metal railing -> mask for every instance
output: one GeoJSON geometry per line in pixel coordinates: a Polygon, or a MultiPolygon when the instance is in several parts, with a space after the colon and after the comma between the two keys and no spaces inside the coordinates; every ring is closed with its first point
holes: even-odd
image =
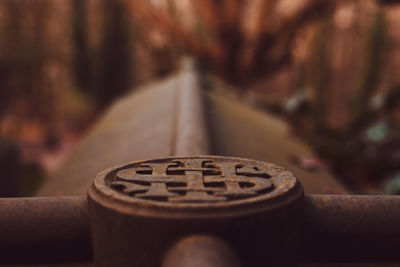
{"type": "Polygon", "coordinates": [[[304,195],[301,184],[297,181],[288,186],[289,182],[281,182],[287,171],[278,167],[250,160],[208,156],[198,157],[210,153],[201,94],[195,73],[191,71],[182,75],[181,86],[177,96],[179,100],[176,125],[176,138],[173,142],[175,158],[160,159],[127,164],[101,173],[90,189],[88,196],[72,197],[0,198],[0,263],[43,263],[88,262],[102,266],[123,266],[131,264],[137,266],[252,266],[269,264],[285,266],[299,262],[330,261],[400,261],[400,255],[397,250],[400,246],[400,196],[314,195],[304,195]],[[192,199],[179,202],[177,197],[192,192],[192,199]],[[191,165],[193,160],[201,163],[198,167],[191,165]],[[152,196],[148,197],[150,189],[156,189],[152,196]],[[164,180],[177,176],[179,180],[164,180]],[[165,166],[164,172],[160,171],[161,166],[165,166]],[[233,172],[228,167],[234,165],[233,172]],[[125,183],[112,183],[119,180],[125,183]]]}

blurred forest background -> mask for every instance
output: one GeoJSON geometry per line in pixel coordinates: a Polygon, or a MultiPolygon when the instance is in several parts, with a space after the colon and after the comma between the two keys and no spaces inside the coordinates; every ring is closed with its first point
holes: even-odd
{"type": "Polygon", "coordinates": [[[111,101],[147,81],[160,78],[176,70],[182,57],[188,55],[196,58],[204,71],[215,75],[236,89],[236,93],[248,103],[285,119],[292,125],[293,135],[307,142],[323,162],[343,181],[355,191],[366,192],[381,192],[395,194],[400,192],[400,6],[383,4],[372,0],[172,0],[4,0],[0,5],[0,165],[9,182],[3,186],[2,195],[18,194],[27,196],[36,189],[45,175],[54,171],[111,101]]]}

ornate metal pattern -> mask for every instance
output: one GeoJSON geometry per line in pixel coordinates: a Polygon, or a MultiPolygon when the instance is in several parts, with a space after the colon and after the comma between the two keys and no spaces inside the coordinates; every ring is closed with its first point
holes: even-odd
{"type": "Polygon", "coordinates": [[[109,179],[108,184],[112,189],[135,198],[159,201],[186,203],[221,202],[243,199],[257,196],[261,194],[278,193],[277,191],[285,191],[284,184],[294,186],[296,180],[293,175],[278,166],[257,161],[220,157],[194,157],[190,158],[172,158],[137,162],[115,171],[109,179]]]}

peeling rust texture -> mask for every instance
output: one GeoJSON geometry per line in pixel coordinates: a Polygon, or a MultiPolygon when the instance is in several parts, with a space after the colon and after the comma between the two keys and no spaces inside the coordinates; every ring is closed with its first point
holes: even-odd
{"type": "Polygon", "coordinates": [[[400,260],[400,254],[398,250],[400,247],[400,196],[344,195],[306,195],[304,202],[304,225],[301,256],[305,261],[356,261],[360,262],[375,261],[391,261],[400,260]]]}
{"type": "Polygon", "coordinates": [[[0,198],[0,264],[11,263],[42,263],[79,262],[90,261],[92,256],[90,237],[90,232],[86,208],[87,204],[86,197],[74,197],[52,198],[0,198]]]}
{"type": "Polygon", "coordinates": [[[183,238],[174,244],[169,250],[163,260],[162,267],[218,267],[241,267],[240,261],[235,252],[224,240],[213,236],[205,235],[195,235],[183,238]]]}
{"type": "Polygon", "coordinates": [[[228,206],[232,204],[245,202],[249,199],[264,200],[283,196],[297,185],[297,180],[291,173],[278,166],[264,162],[245,159],[211,156],[202,157],[176,157],[135,162],[127,165],[108,170],[97,177],[94,184],[98,188],[107,192],[122,200],[129,201],[133,200],[148,201],[156,204],[161,203],[171,206],[182,204],[176,207],[184,207],[187,203],[192,207],[199,206],[206,207],[218,204],[228,206]]]}
{"type": "Polygon", "coordinates": [[[203,96],[200,87],[197,73],[194,69],[194,64],[190,59],[183,62],[183,71],[180,77],[178,92],[176,119],[176,134],[175,147],[173,150],[173,156],[185,156],[206,155],[210,154],[210,145],[204,115],[204,110],[203,96]]]}

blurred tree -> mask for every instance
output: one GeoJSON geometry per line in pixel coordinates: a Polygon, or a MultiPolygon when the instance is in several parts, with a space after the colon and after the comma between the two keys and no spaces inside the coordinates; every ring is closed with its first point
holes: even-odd
{"type": "MultiPolygon", "coordinates": [[[[307,82],[313,92],[308,100],[314,112],[308,113],[308,120],[303,120],[305,125],[300,125],[300,131],[307,130],[305,134],[306,138],[320,156],[329,162],[333,169],[351,186],[359,185],[385,175],[393,170],[393,165],[390,160],[394,154],[392,150],[387,149],[385,138],[386,128],[382,112],[371,110],[370,102],[372,98],[379,88],[381,80],[380,75],[383,69],[382,63],[385,55],[385,34],[386,26],[384,12],[380,7],[371,6],[362,11],[372,19],[364,22],[361,14],[358,22],[348,23],[345,29],[341,24],[335,26],[332,19],[317,24],[308,51],[308,57],[305,63],[307,67],[307,82]],[[344,111],[347,118],[338,119],[337,113],[344,111]],[[359,34],[360,30],[365,32],[359,37],[352,39],[353,36],[359,34]],[[307,124],[313,123],[315,127],[309,127],[307,124]],[[342,82],[337,82],[338,79],[347,79],[342,82]],[[349,40],[355,40],[352,44],[348,44],[349,40]],[[334,96],[339,100],[335,104],[334,96]],[[362,28],[360,20],[364,23],[362,28]],[[353,80],[353,76],[358,78],[353,80]]],[[[354,10],[345,5],[341,7],[347,12],[353,12],[362,6],[362,2],[356,2],[354,10]]],[[[392,148],[395,143],[391,143],[392,148]]]]}
{"type": "Polygon", "coordinates": [[[310,45],[310,51],[308,61],[309,68],[308,73],[308,77],[309,85],[312,91],[310,100],[311,102],[313,121],[315,125],[315,130],[319,131],[327,127],[325,120],[328,106],[326,105],[329,100],[327,95],[329,80],[329,75],[330,67],[329,69],[330,54],[328,50],[328,45],[330,41],[330,36],[329,31],[332,27],[332,18],[328,18],[317,24],[316,31],[310,45]]]}
{"type": "Polygon", "coordinates": [[[87,37],[87,1],[83,0],[73,0],[72,5],[72,18],[73,32],[72,36],[73,46],[73,69],[75,76],[75,80],[78,87],[82,91],[87,93],[91,93],[92,87],[91,74],[90,76],[91,70],[90,69],[91,63],[88,46],[87,37]]]}
{"type": "Polygon", "coordinates": [[[103,38],[101,50],[99,57],[101,64],[101,73],[99,77],[98,90],[95,97],[96,97],[100,106],[103,106],[111,101],[111,100],[125,92],[131,88],[133,79],[131,52],[132,48],[130,23],[127,14],[126,10],[122,4],[116,0],[102,0],[104,18],[103,33],[103,38]]]}
{"type": "Polygon", "coordinates": [[[360,120],[365,120],[365,117],[368,116],[370,103],[373,96],[378,88],[380,75],[382,69],[381,65],[383,62],[385,43],[385,27],[386,29],[384,13],[382,9],[378,8],[373,15],[373,21],[371,25],[367,30],[363,58],[363,63],[361,69],[361,77],[357,91],[358,92],[353,101],[354,113],[353,119],[355,124],[360,120]]]}
{"type": "MultiPolygon", "coordinates": [[[[0,45],[1,54],[0,55],[0,82],[4,89],[0,91],[6,96],[3,99],[8,103],[3,103],[2,111],[6,112],[8,107],[15,105],[15,101],[20,100],[22,96],[28,97],[32,105],[24,105],[25,110],[25,114],[35,118],[48,115],[47,106],[42,104],[42,96],[51,96],[51,92],[44,92],[49,89],[45,87],[45,81],[42,73],[44,64],[48,54],[50,54],[51,48],[44,52],[47,48],[44,37],[45,22],[49,9],[47,4],[43,1],[38,1],[27,18],[21,19],[26,9],[26,1],[7,1],[2,4],[6,15],[7,16],[3,17],[1,33],[6,38],[2,38],[0,45]]],[[[51,105],[51,103],[46,104],[51,105]]]]}
{"type": "Polygon", "coordinates": [[[277,10],[282,1],[258,1],[224,0],[219,1],[207,0],[190,1],[190,5],[195,17],[195,25],[184,20],[183,12],[189,12],[188,8],[177,16],[175,10],[172,15],[167,8],[159,8],[154,5],[157,1],[143,0],[124,0],[134,16],[138,17],[144,25],[148,25],[160,29],[163,34],[186,52],[197,58],[200,63],[229,82],[245,89],[261,78],[272,75],[291,62],[291,49],[296,32],[303,26],[332,13],[336,0],[320,1],[316,0],[304,1],[288,16],[279,16],[277,10]],[[254,25],[249,33],[244,26],[250,19],[254,25]],[[250,6],[254,7],[251,14],[247,13],[250,6]]]}

